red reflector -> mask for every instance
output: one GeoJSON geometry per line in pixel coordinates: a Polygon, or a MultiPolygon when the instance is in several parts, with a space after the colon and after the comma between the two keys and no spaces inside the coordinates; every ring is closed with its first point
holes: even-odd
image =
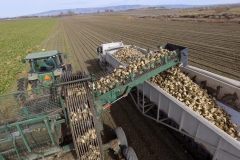
{"type": "Polygon", "coordinates": [[[51,78],[47,73],[44,77],[44,80],[51,80],[51,78]]]}
{"type": "Polygon", "coordinates": [[[103,108],[103,110],[105,110],[110,107],[111,107],[111,105],[113,104],[110,103],[106,104],[103,108]]]}

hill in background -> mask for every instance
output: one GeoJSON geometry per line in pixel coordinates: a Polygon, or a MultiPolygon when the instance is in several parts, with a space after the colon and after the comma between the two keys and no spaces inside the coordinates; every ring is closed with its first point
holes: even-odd
{"type": "Polygon", "coordinates": [[[50,15],[53,16],[61,14],[66,14],[70,11],[74,12],[75,14],[86,13],[95,13],[99,12],[112,11],[129,10],[136,9],[152,7],[158,7],[175,8],[185,8],[196,7],[192,5],[176,4],[174,5],[157,5],[153,6],[147,5],[124,5],[112,6],[104,7],[86,8],[80,8],[70,9],[54,10],[43,12],[30,15],[33,16],[46,16],[50,15]]]}

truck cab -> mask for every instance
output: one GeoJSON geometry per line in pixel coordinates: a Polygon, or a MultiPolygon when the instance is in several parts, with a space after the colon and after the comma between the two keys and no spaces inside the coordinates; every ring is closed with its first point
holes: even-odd
{"type": "Polygon", "coordinates": [[[121,48],[123,47],[123,43],[122,41],[120,42],[114,42],[102,44],[98,47],[96,51],[98,55],[98,61],[101,68],[104,69],[103,65],[104,67],[106,64],[105,65],[106,61],[106,51],[112,49],[117,48],[121,48]]]}
{"type": "Polygon", "coordinates": [[[36,77],[31,76],[34,75],[32,74],[39,75],[47,73],[53,73],[53,76],[59,76],[62,72],[66,70],[65,66],[62,60],[61,53],[57,50],[52,50],[50,51],[40,52],[32,53],[28,54],[25,59],[29,62],[31,69],[29,73],[28,79],[30,80],[34,80],[34,77],[37,79],[37,75],[36,77]]]}
{"type": "Polygon", "coordinates": [[[97,49],[97,53],[99,54],[103,54],[104,55],[107,53],[105,51],[113,48],[122,47],[123,46],[123,42],[111,42],[113,43],[109,43],[101,44],[97,49]]]}

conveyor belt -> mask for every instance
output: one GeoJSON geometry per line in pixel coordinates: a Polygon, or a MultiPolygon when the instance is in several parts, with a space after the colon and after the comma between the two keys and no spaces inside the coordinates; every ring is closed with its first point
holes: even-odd
{"type": "Polygon", "coordinates": [[[98,80],[102,77],[107,77],[105,76],[109,75],[110,72],[106,71],[101,71],[96,73],[95,72],[94,76],[96,80],[98,80]]]}
{"type": "MultiPolygon", "coordinates": [[[[80,82],[64,85],[63,90],[63,94],[65,98],[65,103],[67,108],[68,116],[70,122],[70,126],[73,140],[76,151],[77,157],[82,160],[88,159],[97,160],[102,159],[101,144],[100,137],[96,128],[97,123],[95,114],[94,109],[91,93],[88,88],[87,81],[80,82]]],[[[72,79],[70,80],[76,79],[73,77],[79,77],[70,73],[62,77],[62,80],[65,81],[64,77],[67,77],[67,80],[72,79]]]]}

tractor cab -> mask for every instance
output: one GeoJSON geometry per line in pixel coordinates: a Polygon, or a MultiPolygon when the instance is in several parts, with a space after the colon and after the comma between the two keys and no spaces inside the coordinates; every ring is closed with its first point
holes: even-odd
{"type": "MultiPolygon", "coordinates": [[[[66,68],[71,69],[71,67],[69,63],[66,67],[65,64],[63,62],[62,58],[62,54],[57,50],[50,50],[52,51],[47,51],[41,52],[31,53],[27,55],[25,59],[22,60],[23,63],[29,62],[31,68],[28,75],[28,78],[27,78],[29,82],[36,81],[34,82],[40,85],[38,86],[50,86],[65,70],[66,72],[66,68]]],[[[66,58],[66,55],[64,55],[64,58],[66,58]]]]}
{"type": "Polygon", "coordinates": [[[62,60],[61,53],[60,54],[58,50],[51,50],[53,51],[49,51],[41,52],[31,53],[26,56],[26,60],[29,61],[31,68],[31,73],[40,73],[51,72],[57,69],[62,69],[63,71],[65,70],[65,66],[62,60]]]}
{"type": "Polygon", "coordinates": [[[51,92],[49,88],[44,88],[44,90],[39,89],[42,87],[49,87],[60,79],[60,75],[64,72],[71,72],[72,68],[71,64],[67,64],[65,65],[64,61],[63,63],[62,54],[66,60],[67,57],[64,53],[64,55],[57,50],[54,50],[46,51],[45,50],[41,52],[30,53],[27,55],[25,59],[22,59],[22,63],[26,63],[26,61],[28,61],[30,65],[30,71],[26,73],[28,73],[28,77],[18,79],[18,85],[17,83],[18,91],[24,91],[28,90],[37,89],[37,92],[25,92],[20,95],[20,99],[23,104],[26,100],[34,98],[37,95],[47,95],[51,92]]]}
{"type": "Polygon", "coordinates": [[[55,59],[52,57],[48,57],[50,58],[40,59],[36,59],[32,61],[31,66],[33,72],[50,72],[56,68],[57,67],[55,63],[55,59]]]}

